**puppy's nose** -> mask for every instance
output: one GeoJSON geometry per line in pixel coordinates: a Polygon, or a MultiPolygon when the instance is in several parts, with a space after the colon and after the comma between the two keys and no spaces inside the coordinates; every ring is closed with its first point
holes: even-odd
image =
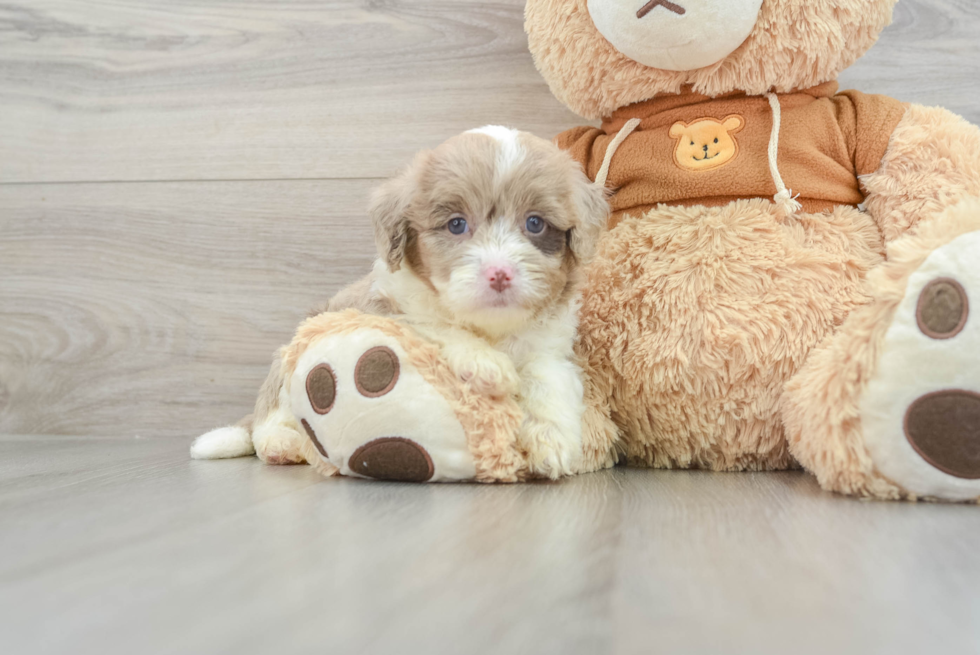
{"type": "Polygon", "coordinates": [[[494,267],[487,270],[485,274],[490,287],[499,293],[504,291],[510,287],[514,274],[514,270],[506,267],[494,267]]]}
{"type": "Polygon", "coordinates": [[[703,151],[707,153],[709,149],[709,147],[708,145],[704,145],[703,147],[703,151]]]}

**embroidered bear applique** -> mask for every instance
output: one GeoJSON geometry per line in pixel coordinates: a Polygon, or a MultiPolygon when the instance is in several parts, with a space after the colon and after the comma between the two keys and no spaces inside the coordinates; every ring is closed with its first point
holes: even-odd
{"type": "Polygon", "coordinates": [[[674,156],[675,164],[683,170],[699,172],[719,168],[735,160],[739,154],[739,145],[734,135],[745,127],[744,117],[737,115],[731,115],[720,121],[710,118],[700,119],[690,124],[679,121],[670,128],[669,136],[677,141],[674,156]]]}

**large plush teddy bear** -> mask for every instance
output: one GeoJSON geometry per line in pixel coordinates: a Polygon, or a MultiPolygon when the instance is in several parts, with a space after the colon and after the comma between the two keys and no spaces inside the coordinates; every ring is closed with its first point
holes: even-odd
{"type": "MultiPolygon", "coordinates": [[[[803,465],[830,491],[883,498],[975,500],[980,496],[980,137],[980,130],[942,109],[916,106],[853,91],[838,93],[835,77],[869,48],[890,19],[894,0],[528,0],[526,26],[534,59],[556,96],[576,112],[603,125],[570,130],[557,138],[597,183],[610,187],[614,214],[589,273],[581,319],[579,351],[585,374],[584,472],[625,461],[636,466],[770,471],[803,465]]],[[[199,456],[217,457],[253,452],[273,463],[308,460],[325,473],[386,479],[516,481],[529,476],[514,435],[522,417],[513,399],[495,400],[473,393],[450,372],[436,348],[393,320],[347,312],[321,314],[305,322],[270,374],[272,394],[256,415],[279,417],[264,424],[218,430],[198,439],[199,456]]]]}
{"type": "Polygon", "coordinates": [[[839,93],[836,76],[867,50],[891,19],[893,0],[528,0],[525,23],[536,64],[557,97],[578,114],[603,124],[568,131],[556,139],[580,161],[594,180],[615,190],[611,227],[591,268],[581,321],[580,351],[588,361],[589,424],[586,429],[588,469],[610,466],[620,455],[636,466],[766,471],[803,465],[829,490],[882,498],[973,500],[980,496],[980,201],[980,130],[944,109],[917,106],[854,91],[839,93]]]}

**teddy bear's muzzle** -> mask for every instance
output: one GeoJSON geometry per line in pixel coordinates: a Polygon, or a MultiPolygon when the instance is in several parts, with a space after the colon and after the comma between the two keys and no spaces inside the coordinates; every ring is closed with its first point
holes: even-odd
{"type": "Polygon", "coordinates": [[[595,28],[611,46],[628,58],[651,68],[669,71],[692,71],[719,63],[742,45],[753,32],[764,0],[588,0],[587,9],[595,28]]]}

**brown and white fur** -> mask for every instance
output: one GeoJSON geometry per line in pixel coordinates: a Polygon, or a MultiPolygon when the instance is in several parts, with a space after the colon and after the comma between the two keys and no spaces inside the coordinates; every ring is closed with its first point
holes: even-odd
{"type": "MultiPolygon", "coordinates": [[[[518,439],[532,473],[554,479],[577,471],[582,453],[583,384],[573,353],[584,266],[592,256],[608,215],[605,191],[590,182],[576,162],[550,142],[506,128],[490,126],[456,136],[434,150],[420,153],[407,169],[376,192],[370,209],[379,255],[371,275],[334,296],[326,311],[354,308],[369,313],[395,317],[440,346],[444,358],[463,383],[493,397],[516,396],[525,415],[518,439]]],[[[282,373],[277,359],[261,392],[253,415],[235,427],[223,428],[201,436],[191,448],[192,457],[205,459],[256,454],[269,464],[302,462],[298,444],[304,439],[282,396],[282,373]]]]}

